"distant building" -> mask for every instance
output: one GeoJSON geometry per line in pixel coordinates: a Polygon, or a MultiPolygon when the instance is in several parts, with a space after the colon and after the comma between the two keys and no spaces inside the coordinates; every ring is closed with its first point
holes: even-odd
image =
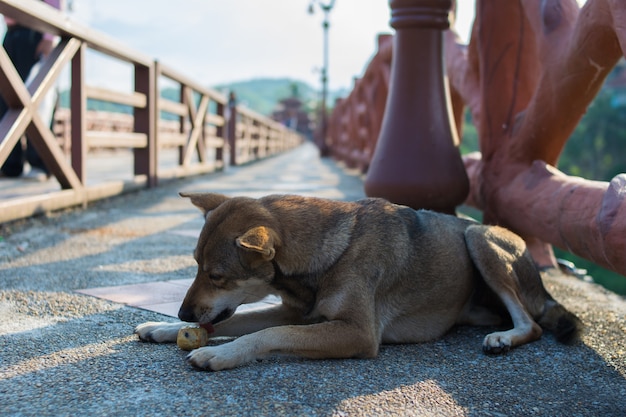
{"type": "Polygon", "coordinates": [[[297,131],[310,138],[312,134],[312,122],[307,112],[303,108],[303,103],[298,97],[297,85],[292,86],[292,96],[281,100],[272,114],[272,118],[286,126],[297,131]]]}

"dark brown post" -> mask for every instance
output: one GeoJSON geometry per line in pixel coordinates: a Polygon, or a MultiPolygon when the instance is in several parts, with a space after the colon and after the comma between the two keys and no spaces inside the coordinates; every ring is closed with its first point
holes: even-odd
{"type": "Polygon", "coordinates": [[[237,124],[237,114],[236,97],[233,91],[229,94],[228,105],[228,116],[227,127],[228,125],[227,134],[228,142],[230,150],[230,165],[235,166],[237,165],[237,134],[236,130],[237,124]]]}
{"type": "MultiPolygon", "coordinates": [[[[222,164],[222,169],[225,163],[224,158],[224,147],[218,147],[215,151],[215,156],[216,164],[219,160],[222,164]]],[[[225,105],[220,101],[216,101],[216,115],[220,116],[225,117],[225,105]]],[[[224,124],[218,124],[216,127],[216,136],[219,138],[224,138],[225,126],[226,121],[224,118],[224,124]]]]}
{"type": "Polygon", "coordinates": [[[85,60],[85,55],[86,45],[83,43],[73,58],[71,64],[71,101],[70,105],[71,115],[71,160],[72,166],[79,180],[84,184],[86,183],[86,166],[85,168],[87,149],[87,144],[85,143],[86,121],[86,104],[87,100],[84,86],[85,60]]]}
{"type": "Polygon", "coordinates": [[[156,84],[155,69],[154,65],[146,66],[135,64],[135,91],[144,94],[146,98],[146,106],[143,108],[134,108],[134,132],[147,134],[147,144],[146,148],[136,148],[134,151],[134,171],[135,175],[146,175],[148,188],[157,186],[157,171],[156,167],[157,155],[157,144],[155,139],[156,123],[156,84]]]}
{"type": "Polygon", "coordinates": [[[445,80],[442,53],[443,31],[449,27],[448,14],[452,0],[391,0],[391,26],[396,30],[391,69],[390,88],[380,134],[365,183],[365,191],[368,196],[382,197],[396,203],[450,213],[454,212],[456,206],[464,201],[468,193],[469,183],[458,148],[458,136],[452,124],[449,94],[445,80]]]}

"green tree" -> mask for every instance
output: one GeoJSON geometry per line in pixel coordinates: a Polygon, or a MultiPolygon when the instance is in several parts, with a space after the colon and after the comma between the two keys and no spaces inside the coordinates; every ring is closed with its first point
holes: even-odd
{"type": "Polygon", "coordinates": [[[614,90],[605,88],[598,94],[567,143],[559,161],[559,169],[568,174],[595,180],[609,181],[617,174],[626,172],[626,123],[626,108],[619,103],[619,93],[614,90]]]}

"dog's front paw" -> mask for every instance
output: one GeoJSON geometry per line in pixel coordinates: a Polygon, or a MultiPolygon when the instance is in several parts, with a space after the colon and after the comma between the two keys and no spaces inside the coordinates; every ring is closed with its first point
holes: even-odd
{"type": "Polygon", "coordinates": [[[235,347],[235,343],[232,342],[217,346],[201,347],[190,352],[186,358],[188,362],[195,367],[200,369],[216,371],[235,368],[252,360],[254,358],[249,358],[240,350],[235,347]]]}
{"type": "Polygon", "coordinates": [[[134,333],[138,335],[139,339],[144,342],[163,343],[167,343],[176,342],[179,329],[183,326],[189,324],[182,322],[173,323],[167,322],[147,322],[136,326],[134,333]]]}
{"type": "Polygon", "coordinates": [[[496,332],[490,334],[485,337],[483,344],[483,352],[490,354],[499,354],[508,352],[512,346],[512,341],[510,336],[505,332],[496,332]]]}

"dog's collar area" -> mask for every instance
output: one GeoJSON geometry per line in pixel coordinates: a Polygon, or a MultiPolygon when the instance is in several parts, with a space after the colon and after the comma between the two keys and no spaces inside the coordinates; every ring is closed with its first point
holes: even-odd
{"type": "Polygon", "coordinates": [[[316,288],[307,281],[311,278],[311,274],[285,274],[275,260],[271,260],[274,270],[274,277],[270,285],[278,292],[284,303],[286,299],[291,301],[291,305],[298,305],[302,310],[304,316],[310,315],[314,308],[316,297],[316,288]]]}
{"type": "Polygon", "coordinates": [[[271,259],[273,260],[271,262],[274,269],[274,280],[280,279],[285,277],[285,275],[278,264],[275,259],[271,259]]]}

